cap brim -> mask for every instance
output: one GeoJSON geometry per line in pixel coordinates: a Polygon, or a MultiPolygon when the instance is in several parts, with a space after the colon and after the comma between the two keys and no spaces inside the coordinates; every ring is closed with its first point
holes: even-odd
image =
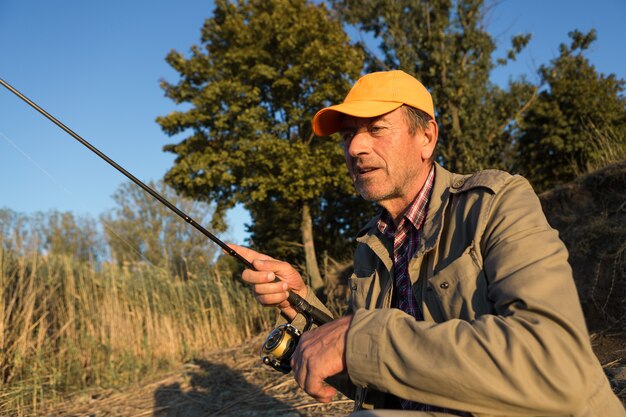
{"type": "Polygon", "coordinates": [[[351,101],[346,103],[327,107],[317,112],[312,121],[312,126],[314,133],[318,136],[327,136],[339,131],[341,127],[341,123],[342,115],[347,115],[366,118],[379,116],[390,112],[402,106],[403,102],[369,101],[351,101]]]}

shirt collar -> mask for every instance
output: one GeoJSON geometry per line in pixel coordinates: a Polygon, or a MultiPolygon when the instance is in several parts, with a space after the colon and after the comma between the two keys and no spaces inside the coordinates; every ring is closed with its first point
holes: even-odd
{"type": "MultiPolygon", "coordinates": [[[[399,228],[406,227],[409,223],[413,225],[417,231],[420,229],[425,218],[426,214],[426,210],[434,182],[435,173],[434,166],[431,166],[429,174],[422,188],[412,203],[408,206],[403,215],[403,218],[400,222],[399,228]]],[[[391,216],[388,211],[383,209],[380,217],[377,223],[378,230],[385,235],[389,236],[393,236],[397,229],[397,228],[391,216]]]]}

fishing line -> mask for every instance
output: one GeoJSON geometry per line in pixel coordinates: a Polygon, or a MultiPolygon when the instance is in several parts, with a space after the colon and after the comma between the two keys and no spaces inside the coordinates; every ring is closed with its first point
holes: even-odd
{"type": "Polygon", "coordinates": [[[30,156],[13,141],[0,130],[0,136],[15,149],[20,153],[29,161],[39,170],[45,174],[54,184],[68,195],[74,199],[74,201],[78,201],[74,195],[51,175],[49,172],[34,159],[30,156]]]}
{"type": "MultiPolygon", "coordinates": [[[[264,363],[283,373],[287,373],[291,371],[290,361],[302,333],[309,330],[313,324],[321,325],[333,321],[331,317],[321,310],[313,306],[304,299],[292,291],[288,291],[288,301],[295,310],[305,316],[307,323],[302,331],[289,323],[281,325],[272,331],[263,345],[261,351],[261,358],[264,363]]],[[[164,205],[219,246],[229,255],[237,259],[249,269],[256,270],[252,263],[246,259],[210,232],[203,227],[157,192],[138,179],[83,138],[62,123],[17,90],[0,78],[0,84],[6,88],[94,153],[164,205]]]]}
{"type": "MultiPolygon", "coordinates": [[[[87,208],[85,203],[68,189],[53,177],[46,169],[27,153],[5,134],[0,130],[0,137],[8,143],[40,171],[51,180],[53,184],[63,191],[67,195],[76,203],[81,206],[87,211],[87,208]]],[[[142,253],[135,248],[129,241],[125,239],[116,232],[115,229],[108,225],[107,222],[101,219],[101,223],[103,227],[118,239],[133,252],[137,254],[140,258],[156,269],[166,272],[165,268],[155,265],[142,253]]]]}

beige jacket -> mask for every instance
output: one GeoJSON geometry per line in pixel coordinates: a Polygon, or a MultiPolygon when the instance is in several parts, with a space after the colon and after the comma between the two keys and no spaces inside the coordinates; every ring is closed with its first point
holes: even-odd
{"type": "Polygon", "coordinates": [[[455,175],[436,165],[436,178],[420,245],[408,268],[415,294],[422,306],[426,320],[418,321],[399,310],[390,308],[392,285],[392,244],[379,233],[374,218],[359,235],[354,261],[355,271],[350,281],[351,296],[349,313],[354,315],[348,335],[346,348],[347,378],[335,377],[331,382],[355,400],[357,408],[382,408],[387,393],[428,404],[470,412],[476,416],[535,416],[624,417],[626,413],[618,398],[612,393],[607,379],[592,350],[564,245],[545,219],[538,199],[526,179],[490,169],[470,176],[455,175]]]}

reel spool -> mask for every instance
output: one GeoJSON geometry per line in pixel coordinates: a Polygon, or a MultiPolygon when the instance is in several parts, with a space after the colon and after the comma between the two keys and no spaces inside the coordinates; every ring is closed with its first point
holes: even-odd
{"type": "Polygon", "coordinates": [[[290,361],[303,332],[307,331],[311,328],[313,321],[311,317],[307,317],[307,324],[302,331],[290,324],[283,324],[274,329],[267,337],[261,348],[260,355],[264,364],[270,366],[276,370],[285,374],[289,373],[291,369],[290,361]]]}
{"type": "Polygon", "coordinates": [[[294,352],[301,334],[300,330],[290,324],[283,324],[276,328],[269,334],[261,348],[261,358],[264,364],[272,367],[280,372],[286,374],[291,371],[290,359],[294,352]]]}

